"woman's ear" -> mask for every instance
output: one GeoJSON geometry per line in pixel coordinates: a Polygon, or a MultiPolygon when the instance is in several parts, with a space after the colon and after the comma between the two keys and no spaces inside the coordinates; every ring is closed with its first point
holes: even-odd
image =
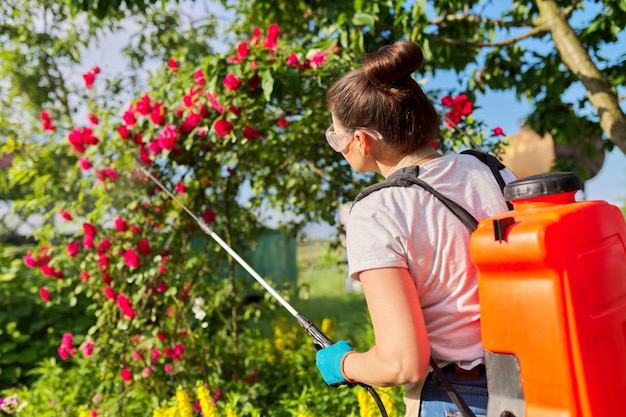
{"type": "Polygon", "coordinates": [[[371,150],[373,145],[372,142],[373,139],[363,131],[358,129],[354,131],[355,140],[357,141],[357,145],[360,153],[363,157],[367,156],[371,150]]]}

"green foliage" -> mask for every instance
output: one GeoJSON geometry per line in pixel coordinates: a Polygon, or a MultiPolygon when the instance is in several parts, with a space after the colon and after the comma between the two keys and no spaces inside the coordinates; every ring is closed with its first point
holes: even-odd
{"type": "Polygon", "coordinates": [[[55,355],[62,334],[69,332],[81,334],[87,331],[91,324],[90,315],[87,311],[88,305],[83,297],[78,298],[71,307],[66,304],[68,294],[64,291],[60,291],[59,296],[45,304],[39,297],[39,288],[46,286],[52,289],[58,284],[52,279],[37,276],[24,266],[22,258],[31,247],[0,244],[0,298],[4,307],[0,313],[0,389],[29,384],[35,381],[35,376],[27,374],[42,358],[55,355]]]}

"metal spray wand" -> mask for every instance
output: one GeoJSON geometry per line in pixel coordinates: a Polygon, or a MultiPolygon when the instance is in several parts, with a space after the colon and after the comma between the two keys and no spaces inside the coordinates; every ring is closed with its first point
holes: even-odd
{"type": "MultiPolygon", "coordinates": [[[[308,319],[302,315],[292,306],[273,288],[235,251],[218,235],[211,228],[204,220],[196,215],[145,168],[140,167],[141,172],[145,175],[152,181],[194,219],[204,233],[213,239],[230,255],[260,284],[291,314],[312,338],[315,349],[318,350],[331,345],[334,343],[327,336],[308,319]]],[[[373,397],[379,408],[383,417],[389,417],[380,398],[375,390],[371,386],[361,383],[357,384],[366,389],[373,397]]],[[[356,384],[349,384],[353,386],[356,384]]]]}

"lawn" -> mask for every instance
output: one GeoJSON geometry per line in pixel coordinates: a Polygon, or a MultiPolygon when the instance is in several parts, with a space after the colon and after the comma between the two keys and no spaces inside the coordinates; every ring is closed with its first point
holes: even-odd
{"type": "Polygon", "coordinates": [[[298,299],[293,303],[296,310],[319,326],[322,319],[331,318],[335,320],[336,331],[335,338],[339,340],[345,338],[355,343],[357,338],[362,341],[367,338],[370,331],[370,325],[364,297],[357,284],[351,284],[352,292],[346,288],[346,268],[342,249],[331,249],[331,241],[316,240],[298,244],[298,263],[299,271],[298,284],[301,288],[298,299]]]}

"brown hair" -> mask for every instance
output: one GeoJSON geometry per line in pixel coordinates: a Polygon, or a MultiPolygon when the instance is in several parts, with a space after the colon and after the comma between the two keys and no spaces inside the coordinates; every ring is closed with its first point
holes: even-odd
{"type": "Polygon", "coordinates": [[[421,49],[416,43],[404,40],[400,40],[391,45],[382,46],[378,51],[365,56],[363,65],[343,75],[329,89],[326,98],[328,109],[346,128],[366,127],[377,131],[382,134],[384,143],[394,147],[403,154],[408,154],[424,146],[438,135],[440,126],[440,119],[433,105],[417,83],[411,76],[423,63],[423,54],[421,49]]]}

